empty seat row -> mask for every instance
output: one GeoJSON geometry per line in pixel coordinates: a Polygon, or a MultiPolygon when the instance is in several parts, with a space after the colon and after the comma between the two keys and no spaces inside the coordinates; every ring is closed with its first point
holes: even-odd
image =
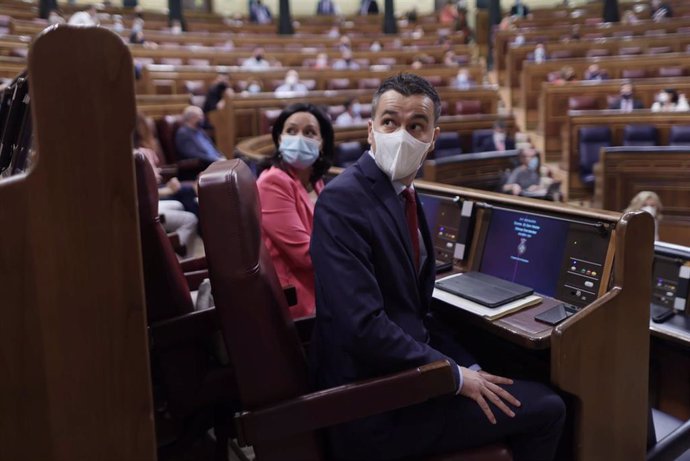
{"type": "MultiPolygon", "coordinates": [[[[579,163],[581,180],[590,187],[594,184],[594,165],[598,163],[601,149],[613,145],[611,128],[607,126],[588,126],[580,128],[578,135],[579,141],[579,163]]],[[[657,146],[659,138],[657,126],[645,124],[632,124],[624,126],[623,141],[623,146],[657,146]]],[[[690,125],[674,125],[669,128],[669,146],[690,146],[690,125]]]]}

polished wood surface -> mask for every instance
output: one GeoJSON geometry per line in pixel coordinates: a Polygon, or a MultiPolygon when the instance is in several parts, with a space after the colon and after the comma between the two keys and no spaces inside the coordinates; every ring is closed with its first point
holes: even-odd
{"type": "Polygon", "coordinates": [[[668,88],[677,89],[679,93],[690,93],[690,79],[686,77],[668,77],[630,80],[626,79],[620,79],[597,81],[577,81],[560,84],[544,82],[539,102],[539,120],[538,129],[544,136],[544,151],[548,161],[557,161],[561,154],[562,147],[561,128],[568,118],[569,104],[570,98],[591,97],[596,105],[595,109],[604,110],[608,108],[609,98],[617,98],[620,92],[620,87],[625,83],[633,83],[634,89],[634,99],[640,100],[645,108],[650,108],[655,101],[655,97],[661,89],[668,88]]]}
{"type": "Polygon", "coordinates": [[[629,113],[623,113],[613,110],[603,111],[570,111],[562,132],[562,153],[560,167],[568,173],[568,179],[567,198],[572,199],[582,198],[589,193],[580,178],[579,169],[579,129],[586,126],[603,125],[610,127],[612,134],[612,146],[621,146],[623,142],[623,131],[625,126],[631,124],[645,124],[654,125],[658,130],[660,146],[668,145],[669,132],[672,125],[690,125],[690,112],[652,112],[648,110],[639,110],[629,113]]]}
{"type": "Polygon", "coordinates": [[[609,210],[617,211],[625,209],[638,192],[649,190],[658,194],[663,205],[663,218],[659,225],[659,236],[662,241],[683,245],[690,245],[690,185],[687,180],[690,175],[690,147],[662,148],[650,149],[644,152],[622,148],[612,149],[603,149],[596,173],[595,204],[609,210]]]}
{"type": "Polygon", "coordinates": [[[131,138],[135,113],[131,56],[121,40],[106,30],[58,27],[37,38],[30,52],[29,71],[32,111],[39,159],[31,173],[0,180],[0,277],[3,287],[2,316],[0,323],[0,375],[0,448],[4,460],[39,460],[156,459],[141,261],[139,242],[131,138]]]}

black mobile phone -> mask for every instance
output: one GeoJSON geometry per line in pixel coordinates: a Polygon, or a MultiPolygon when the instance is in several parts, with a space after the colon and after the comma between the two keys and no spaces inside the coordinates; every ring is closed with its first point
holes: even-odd
{"type": "Polygon", "coordinates": [[[561,303],[535,316],[535,320],[544,323],[551,325],[555,325],[561,322],[570,316],[568,312],[566,311],[565,304],[561,303]]]}
{"type": "Polygon", "coordinates": [[[653,313],[651,317],[653,322],[658,323],[662,323],[668,320],[674,316],[675,314],[674,310],[670,309],[662,309],[664,310],[659,310],[653,313]]]}

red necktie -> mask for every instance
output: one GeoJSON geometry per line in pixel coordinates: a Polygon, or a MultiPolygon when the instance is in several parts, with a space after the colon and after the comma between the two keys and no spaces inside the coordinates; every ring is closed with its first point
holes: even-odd
{"type": "Polygon", "coordinates": [[[406,220],[412,244],[414,257],[415,269],[419,270],[420,251],[418,229],[418,224],[416,200],[414,192],[408,188],[405,188],[402,193],[405,200],[405,210],[406,220]]]}

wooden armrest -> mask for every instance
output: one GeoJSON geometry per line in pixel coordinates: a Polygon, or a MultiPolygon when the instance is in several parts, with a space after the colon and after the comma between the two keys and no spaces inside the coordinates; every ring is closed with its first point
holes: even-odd
{"type": "Polygon", "coordinates": [[[303,317],[294,319],[294,323],[298,333],[298,335],[303,345],[310,342],[315,322],[315,316],[310,316],[308,317],[303,317]]]}
{"type": "Polygon", "coordinates": [[[288,306],[293,306],[297,304],[297,295],[296,288],[292,285],[289,285],[282,287],[288,306]]]}
{"type": "Polygon", "coordinates": [[[191,272],[203,270],[207,270],[207,263],[206,258],[203,256],[196,258],[191,258],[180,261],[180,265],[184,273],[185,272],[191,272]]]}
{"type": "Polygon", "coordinates": [[[149,326],[149,336],[152,349],[164,349],[202,337],[207,336],[220,328],[216,312],[214,307],[196,311],[161,321],[153,324],[149,326]]]}
{"type": "Polygon", "coordinates": [[[449,362],[444,360],[393,375],[345,385],[301,396],[270,407],[243,413],[236,417],[238,440],[244,445],[274,440],[343,423],[424,402],[435,397],[455,392],[456,386],[449,362]]]}
{"type": "Polygon", "coordinates": [[[204,270],[195,271],[191,272],[187,272],[184,274],[188,285],[190,290],[198,290],[199,286],[200,286],[204,279],[209,278],[208,270],[204,269],[204,270]]]}
{"type": "Polygon", "coordinates": [[[178,172],[178,166],[174,164],[167,164],[159,167],[159,173],[164,177],[170,178],[176,176],[178,172]]]}
{"type": "Polygon", "coordinates": [[[690,421],[687,421],[681,425],[651,448],[647,454],[647,461],[670,461],[675,460],[681,456],[686,451],[690,448],[690,421]]]}

